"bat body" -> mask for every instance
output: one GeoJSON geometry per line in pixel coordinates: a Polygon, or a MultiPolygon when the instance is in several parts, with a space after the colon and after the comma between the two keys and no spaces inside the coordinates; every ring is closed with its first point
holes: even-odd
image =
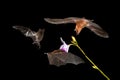
{"type": "Polygon", "coordinates": [[[54,52],[47,53],[48,58],[49,62],[50,65],[54,65],[60,67],[58,66],[69,64],[67,63],[77,65],[82,63],[86,63],[83,61],[84,60],[79,57],[71,53],[67,53],[64,51],[59,49],[57,50],[52,51],[54,52]]]}
{"type": "Polygon", "coordinates": [[[67,17],[69,18],[58,19],[44,18],[45,21],[52,24],[64,24],[71,23],[75,23],[76,25],[74,30],[75,30],[77,35],[79,35],[79,33],[80,33],[82,29],[86,27],[92,31],[97,35],[104,38],[108,38],[109,37],[107,32],[103,30],[100,26],[90,20],[83,18],[71,17],[67,17]]]}
{"type": "Polygon", "coordinates": [[[32,38],[33,42],[33,44],[36,44],[40,49],[40,42],[42,41],[44,34],[45,29],[39,29],[37,32],[33,31],[30,29],[26,27],[20,26],[13,26],[14,29],[18,30],[27,37],[28,37],[32,38]]]}

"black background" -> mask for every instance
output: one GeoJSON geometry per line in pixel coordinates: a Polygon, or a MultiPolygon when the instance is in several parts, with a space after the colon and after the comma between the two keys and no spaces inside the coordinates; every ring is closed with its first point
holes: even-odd
{"type": "Polygon", "coordinates": [[[116,55],[115,50],[112,48],[115,48],[114,37],[115,31],[115,23],[118,23],[114,20],[117,16],[116,11],[115,13],[115,8],[111,8],[111,4],[103,5],[106,3],[102,4],[101,5],[98,1],[96,4],[91,4],[83,2],[78,4],[77,2],[73,3],[70,4],[69,2],[64,4],[60,3],[59,1],[55,3],[50,3],[46,1],[47,2],[41,3],[28,3],[30,2],[25,3],[21,2],[11,3],[5,7],[3,9],[2,21],[4,21],[4,26],[6,34],[4,34],[5,43],[3,46],[5,49],[3,54],[5,55],[3,61],[5,61],[4,66],[5,69],[4,74],[8,73],[7,74],[7,78],[21,78],[25,77],[27,79],[35,78],[42,79],[68,79],[95,80],[106,80],[98,71],[93,69],[90,64],[76,47],[70,47],[70,52],[71,52],[83,58],[86,62],[85,64],[74,65],[72,64],[68,64],[64,66],[58,67],[50,65],[49,64],[47,56],[44,53],[53,51],[54,50],[59,48],[61,44],[60,40],[60,36],[61,37],[69,44],[71,40],[71,35],[75,36],[78,42],[81,47],[92,61],[107,75],[112,79],[114,68],[114,55],[116,55]],[[85,28],[81,31],[80,35],[76,36],[74,29],[75,28],[75,24],[56,25],[50,24],[44,21],[45,17],[54,18],[76,17],[84,17],[87,19],[93,19],[95,23],[99,24],[105,31],[107,31],[110,37],[108,39],[102,38],[96,35],[92,32],[89,29],[85,28]],[[15,25],[19,25],[23,26],[28,27],[33,30],[36,31],[40,28],[44,28],[45,30],[45,34],[43,39],[41,43],[41,49],[39,49],[34,45],[32,43],[32,39],[26,37],[18,31],[11,27],[15,25]]]}

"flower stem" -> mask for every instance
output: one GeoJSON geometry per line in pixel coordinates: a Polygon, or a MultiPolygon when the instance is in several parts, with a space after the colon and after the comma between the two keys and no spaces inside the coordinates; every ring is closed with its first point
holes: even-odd
{"type": "Polygon", "coordinates": [[[92,69],[93,68],[97,70],[108,80],[110,80],[110,79],[101,69],[96,66],[96,65],[85,53],[77,43],[76,39],[74,39],[76,38],[72,36],[72,40],[74,41],[71,41],[73,45],[75,45],[82,53],[86,58],[92,65],[92,69]]]}
{"type": "Polygon", "coordinates": [[[111,80],[110,79],[101,69],[96,66],[94,62],[90,59],[80,47],[81,46],[76,45],[83,54],[92,65],[93,65],[92,68],[97,69],[107,80],[111,80]]]}

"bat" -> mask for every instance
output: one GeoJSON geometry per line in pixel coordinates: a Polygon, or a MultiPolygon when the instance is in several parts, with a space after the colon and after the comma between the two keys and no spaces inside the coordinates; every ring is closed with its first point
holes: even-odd
{"type": "Polygon", "coordinates": [[[49,53],[46,53],[48,57],[49,63],[50,65],[54,65],[59,67],[60,66],[68,64],[72,64],[77,65],[83,63],[85,63],[83,59],[69,52],[69,53],[66,52],[62,50],[58,49],[59,50],[55,50],[49,53]]]}
{"type": "Polygon", "coordinates": [[[18,30],[27,37],[28,37],[32,38],[33,42],[33,44],[36,44],[40,49],[41,44],[40,46],[40,42],[42,41],[44,35],[45,29],[39,29],[37,32],[33,31],[30,29],[26,27],[20,26],[13,26],[14,29],[18,30]]]}
{"type": "Polygon", "coordinates": [[[67,17],[69,18],[58,19],[44,18],[45,21],[52,24],[61,24],[74,23],[76,24],[74,31],[76,31],[76,35],[80,35],[79,34],[84,27],[85,29],[85,27],[89,29],[97,35],[104,38],[108,38],[109,37],[108,33],[104,30],[97,24],[93,22],[91,21],[93,20],[90,20],[83,18],[71,17],[67,17]]]}

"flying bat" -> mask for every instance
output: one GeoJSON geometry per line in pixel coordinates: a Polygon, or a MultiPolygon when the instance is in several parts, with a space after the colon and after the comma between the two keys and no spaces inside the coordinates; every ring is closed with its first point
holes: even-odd
{"type": "Polygon", "coordinates": [[[33,31],[29,28],[22,26],[13,26],[14,29],[18,30],[27,37],[28,37],[32,38],[33,42],[33,44],[36,44],[40,49],[41,44],[40,46],[40,42],[42,41],[44,35],[45,29],[39,29],[37,32],[33,31]]]}
{"type": "Polygon", "coordinates": [[[62,50],[58,49],[59,50],[55,50],[51,52],[47,53],[46,53],[48,57],[49,63],[50,65],[54,65],[59,67],[60,66],[65,65],[69,63],[70,64],[79,65],[77,64],[85,63],[83,59],[69,52],[68,53],[62,50]]]}
{"type": "Polygon", "coordinates": [[[76,25],[74,30],[76,31],[76,35],[80,35],[79,34],[84,27],[86,27],[92,31],[97,35],[104,38],[108,38],[109,36],[107,32],[102,29],[99,25],[93,22],[91,21],[93,20],[89,20],[84,18],[72,17],[66,17],[68,18],[58,19],[44,18],[45,21],[52,24],[64,24],[71,23],[75,23],[76,25]]]}

